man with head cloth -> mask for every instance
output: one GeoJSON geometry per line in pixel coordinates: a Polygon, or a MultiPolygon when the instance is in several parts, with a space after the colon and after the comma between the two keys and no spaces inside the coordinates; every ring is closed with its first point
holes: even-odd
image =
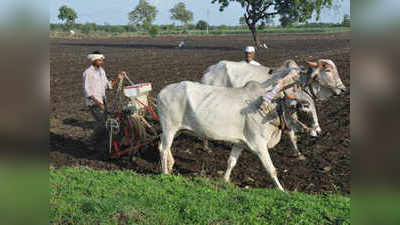
{"type": "Polygon", "coordinates": [[[92,148],[96,141],[98,141],[100,137],[104,137],[105,131],[104,122],[105,124],[105,116],[104,114],[106,102],[106,98],[105,89],[111,89],[119,82],[117,81],[123,80],[126,73],[121,71],[112,82],[107,79],[105,71],[102,67],[103,65],[104,55],[97,51],[96,51],[88,55],[88,59],[90,60],[91,64],[83,73],[83,86],[86,104],[95,120],[96,120],[96,125],[94,130],[88,141],[92,148]]]}
{"type": "Polygon", "coordinates": [[[253,65],[258,65],[258,66],[262,65],[254,60],[255,56],[255,47],[251,46],[247,46],[245,49],[245,60],[241,62],[245,62],[253,65]]]}

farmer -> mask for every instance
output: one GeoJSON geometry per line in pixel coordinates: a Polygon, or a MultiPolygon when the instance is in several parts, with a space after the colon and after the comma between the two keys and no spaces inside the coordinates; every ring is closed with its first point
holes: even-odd
{"type": "Polygon", "coordinates": [[[88,143],[91,148],[94,147],[95,142],[99,140],[100,137],[104,137],[105,131],[105,116],[104,112],[105,110],[106,100],[105,89],[112,89],[118,82],[124,79],[125,72],[120,72],[111,83],[107,78],[104,70],[102,67],[103,65],[104,55],[97,51],[96,51],[91,54],[87,55],[92,65],[84,71],[83,76],[83,85],[86,104],[89,110],[96,121],[95,129],[92,134],[88,140],[88,143]]]}
{"type": "Polygon", "coordinates": [[[262,65],[254,60],[255,56],[255,47],[251,46],[247,46],[245,49],[245,60],[241,62],[245,62],[253,65],[258,65],[258,66],[262,65]]]}

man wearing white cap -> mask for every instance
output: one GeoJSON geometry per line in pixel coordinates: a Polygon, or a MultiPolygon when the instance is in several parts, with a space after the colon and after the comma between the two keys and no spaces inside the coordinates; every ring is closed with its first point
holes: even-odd
{"type": "Polygon", "coordinates": [[[245,60],[241,62],[245,62],[253,65],[258,65],[258,66],[262,65],[254,60],[255,56],[255,47],[251,46],[247,46],[245,49],[245,60]]]}
{"type": "Polygon", "coordinates": [[[95,119],[97,123],[93,132],[91,136],[88,141],[92,144],[100,137],[98,136],[104,135],[105,131],[104,127],[105,119],[105,115],[104,115],[106,100],[105,89],[112,89],[118,82],[124,78],[126,72],[120,72],[115,79],[111,83],[107,78],[104,70],[102,67],[103,65],[104,55],[97,51],[96,51],[88,55],[88,58],[91,62],[91,66],[84,71],[83,76],[84,85],[83,86],[86,103],[92,115],[95,119]]]}

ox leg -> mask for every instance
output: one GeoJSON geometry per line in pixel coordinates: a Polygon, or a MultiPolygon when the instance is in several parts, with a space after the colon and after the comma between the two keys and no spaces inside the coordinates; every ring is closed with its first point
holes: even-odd
{"type": "Polygon", "coordinates": [[[172,173],[174,163],[175,163],[174,159],[172,155],[171,148],[168,148],[168,169],[169,173],[172,173]]]}
{"type": "Polygon", "coordinates": [[[227,182],[229,182],[231,173],[236,164],[239,157],[243,149],[238,147],[238,146],[233,145],[228,161],[227,169],[224,176],[224,180],[227,182]]]}
{"type": "Polygon", "coordinates": [[[176,132],[163,132],[161,137],[161,141],[159,146],[160,156],[162,168],[162,173],[167,174],[171,172],[172,172],[172,168],[174,163],[174,160],[171,151],[170,147],[171,148],[175,133],[176,132]]]}
{"type": "Polygon", "coordinates": [[[320,134],[321,134],[322,131],[319,124],[318,119],[317,112],[316,108],[315,103],[311,97],[310,97],[306,94],[304,94],[302,100],[307,103],[303,104],[301,104],[301,111],[305,112],[310,115],[311,115],[312,121],[312,130],[310,133],[311,136],[316,137],[320,134]]]}
{"type": "Polygon", "coordinates": [[[208,140],[204,138],[203,141],[203,149],[209,153],[211,153],[211,151],[209,145],[209,141],[208,140]]]}
{"type": "Polygon", "coordinates": [[[263,165],[273,180],[275,184],[280,190],[284,191],[284,190],[278,179],[277,175],[277,171],[273,164],[269,154],[268,149],[264,149],[264,151],[259,151],[257,152],[258,156],[262,162],[263,165]]]}
{"type": "Polygon", "coordinates": [[[311,111],[313,123],[312,128],[313,128],[313,132],[316,132],[311,135],[313,135],[317,136],[321,134],[322,132],[322,130],[319,124],[318,118],[316,110],[315,106],[314,109],[311,111]]]}
{"type": "Polygon", "coordinates": [[[289,139],[293,149],[295,153],[294,152],[294,156],[298,158],[300,160],[304,160],[306,159],[302,153],[298,150],[297,141],[297,137],[294,131],[292,130],[288,130],[290,131],[287,131],[288,136],[289,134],[289,139]]]}
{"type": "Polygon", "coordinates": [[[302,110],[310,115],[311,115],[312,121],[312,129],[310,133],[311,136],[313,137],[317,137],[322,131],[319,124],[316,109],[314,104],[310,104],[308,109],[303,108],[302,110]]]}

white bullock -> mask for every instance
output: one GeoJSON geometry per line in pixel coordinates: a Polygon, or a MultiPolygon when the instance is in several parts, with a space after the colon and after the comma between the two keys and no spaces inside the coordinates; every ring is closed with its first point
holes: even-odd
{"type": "MultiPolygon", "coordinates": [[[[221,61],[214,65],[208,67],[201,80],[201,83],[215,86],[234,87],[241,87],[251,80],[263,83],[271,78],[274,74],[281,73],[286,73],[287,70],[291,68],[299,68],[295,61],[291,60],[287,60],[282,65],[282,66],[276,69],[272,69],[268,67],[260,66],[256,66],[246,63],[227,61],[221,61]]],[[[314,101],[305,91],[296,92],[297,101],[299,99],[302,110],[312,115],[312,127],[314,128],[311,134],[313,136],[317,136],[321,131],[319,124],[314,101]]]]}
{"type": "MultiPolygon", "coordinates": [[[[247,82],[252,80],[260,82],[264,82],[271,78],[275,74],[284,72],[291,68],[299,68],[295,61],[291,60],[288,60],[283,63],[281,67],[274,69],[262,66],[256,66],[246,63],[226,61],[221,61],[218,63],[209,67],[206,71],[201,80],[201,83],[217,86],[232,87],[242,87],[247,82]]],[[[312,129],[310,133],[312,136],[316,136],[322,131],[319,124],[315,104],[312,98],[310,88],[306,86],[306,91],[302,89],[302,90],[295,92],[295,97],[299,104],[301,111],[311,114],[312,129]]],[[[298,149],[297,144],[297,138],[294,130],[289,128],[287,132],[296,155],[301,159],[305,159],[298,149]]],[[[320,60],[320,62],[324,62],[334,69],[329,73],[335,73],[338,78],[339,76],[335,64],[330,60],[320,60]]],[[[208,149],[208,145],[205,141],[205,148],[208,149]]],[[[320,73],[324,71],[319,70],[315,73],[320,73]]],[[[291,104],[295,103],[291,100],[289,100],[291,104]]],[[[293,116],[297,117],[295,113],[293,116]]]]}
{"type": "MultiPolygon", "coordinates": [[[[258,110],[262,100],[261,96],[272,87],[267,81],[262,84],[255,81],[248,82],[244,87],[238,88],[217,87],[188,81],[171,84],[162,89],[157,97],[157,107],[162,130],[161,141],[159,147],[163,174],[172,172],[174,161],[171,151],[171,146],[176,133],[182,130],[187,130],[191,131],[198,136],[214,140],[219,140],[234,143],[228,161],[228,166],[224,176],[225,181],[229,181],[230,175],[233,168],[236,164],[238,158],[244,148],[248,149],[259,157],[263,165],[279,189],[284,190],[277,177],[277,172],[273,164],[269,154],[268,149],[273,147],[280,141],[281,135],[280,126],[276,126],[276,121],[279,120],[277,104],[271,110],[267,115],[260,114],[258,110]]],[[[301,85],[318,82],[314,73],[301,73],[301,79],[305,81],[301,85]]],[[[329,86],[327,90],[333,90],[337,86],[329,86]]],[[[330,78],[323,75],[320,79],[325,79],[330,78]]],[[[328,84],[332,84],[332,82],[325,82],[324,85],[328,84]]]]}
{"type": "Polygon", "coordinates": [[[260,96],[266,91],[259,83],[252,81],[242,88],[230,88],[209,86],[193,82],[186,81],[169,85],[160,92],[157,99],[157,107],[162,129],[161,143],[159,148],[161,157],[162,169],[163,173],[171,173],[174,162],[170,148],[176,133],[181,130],[188,130],[193,132],[200,137],[205,137],[215,140],[221,140],[234,143],[228,163],[228,168],[224,177],[227,182],[230,176],[231,171],[235,165],[238,158],[244,147],[255,153],[259,157],[267,171],[272,178],[279,189],[284,190],[278,180],[276,170],[272,163],[267,147],[271,148],[279,142],[281,133],[280,129],[270,122],[279,119],[275,109],[271,114],[271,120],[263,122],[264,118],[258,112],[258,108],[261,102],[260,96]]]}

